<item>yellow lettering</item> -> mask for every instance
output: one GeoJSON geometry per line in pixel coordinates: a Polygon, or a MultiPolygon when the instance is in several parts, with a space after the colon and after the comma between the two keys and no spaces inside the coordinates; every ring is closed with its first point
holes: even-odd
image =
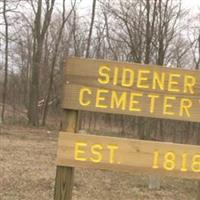
{"type": "Polygon", "coordinates": [[[175,88],[177,85],[178,87],[179,81],[175,79],[177,78],[180,78],[181,75],[179,74],[169,74],[168,90],[168,91],[173,92],[180,92],[180,89],[179,88],[175,88]]]}
{"type": "Polygon", "coordinates": [[[123,68],[122,77],[122,86],[127,87],[131,87],[133,85],[134,81],[134,71],[132,69],[126,68],[124,70],[123,68]]]}
{"type": "Polygon", "coordinates": [[[103,148],[103,146],[99,144],[93,144],[91,147],[91,151],[94,156],[95,154],[95,157],[91,157],[90,160],[95,163],[98,163],[102,161],[102,153],[101,152],[103,148]]]}
{"type": "Polygon", "coordinates": [[[118,78],[119,68],[115,68],[114,71],[113,81],[113,85],[117,85],[118,81],[118,78]]]}
{"type": "Polygon", "coordinates": [[[134,99],[136,98],[134,97],[142,97],[143,95],[139,93],[131,93],[130,95],[130,99],[129,110],[132,111],[140,112],[141,110],[141,108],[137,108],[134,106],[139,104],[139,101],[134,99]]]}
{"type": "Polygon", "coordinates": [[[115,160],[116,150],[120,148],[119,147],[118,145],[109,145],[106,147],[110,150],[109,157],[109,163],[112,163],[110,164],[114,163],[114,162],[116,159],[115,160]]]}
{"type": "Polygon", "coordinates": [[[190,75],[186,75],[184,78],[184,93],[189,93],[194,94],[194,87],[196,83],[196,78],[195,77],[190,75]]]}
{"type": "Polygon", "coordinates": [[[138,76],[137,87],[140,88],[149,88],[149,85],[148,84],[146,85],[142,82],[147,81],[148,81],[148,76],[146,75],[150,74],[150,71],[148,70],[139,70],[138,72],[138,76]]]}
{"type": "Polygon", "coordinates": [[[190,117],[191,116],[189,110],[192,106],[192,101],[189,99],[182,98],[180,104],[180,110],[179,115],[182,116],[184,115],[184,113],[188,116],[186,117],[190,117]]]}
{"type": "Polygon", "coordinates": [[[126,106],[126,100],[127,94],[128,93],[124,92],[120,95],[118,95],[116,91],[112,91],[111,98],[111,108],[113,109],[117,108],[120,109],[125,110],[126,106]]]}
{"type": "Polygon", "coordinates": [[[110,80],[109,71],[110,73],[110,68],[106,66],[100,66],[99,69],[99,75],[102,76],[98,78],[98,82],[102,84],[108,84],[110,80]]]}
{"type": "Polygon", "coordinates": [[[191,167],[193,172],[200,172],[200,154],[197,154],[193,156],[192,161],[192,167],[191,167]]]}
{"type": "Polygon", "coordinates": [[[167,152],[164,157],[164,162],[163,166],[165,170],[170,171],[174,170],[176,166],[176,155],[172,152],[167,152]]]}
{"type": "Polygon", "coordinates": [[[83,147],[82,148],[87,146],[87,143],[83,142],[76,142],[75,144],[74,159],[77,160],[81,161],[85,161],[88,159],[82,156],[82,158],[80,154],[84,154],[85,152],[85,150],[79,148],[83,147]]]}
{"type": "Polygon", "coordinates": [[[154,169],[158,169],[159,167],[159,163],[160,155],[159,151],[155,150],[157,151],[154,151],[153,163],[152,168],[154,169]]]}
{"type": "Polygon", "coordinates": [[[152,94],[148,95],[148,96],[150,99],[150,113],[154,113],[155,109],[155,102],[156,98],[160,98],[159,97],[158,95],[150,95],[152,94]]]}
{"type": "Polygon", "coordinates": [[[89,100],[84,99],[85,96],[83,96],[87,93],[89,95],[93,94],[92,93],[92,91],[88,88],[82,88],[80,91],[79,97],[79,101],[80,105],[85,106],[86,106],[90,105],[91,101],[89,100]]]}
{"type": "Polygon", "coordinates": [[[152,89],[155,90],[159,89],[160,90],[164,90],[165,78],[165,73],[161,73],[161,76],[158,72],[154,72],[153,75],[152,89]]]}
{"type": "Polygon", "coordinates": [[[167,97],[164,97],[164,101],[163,114],[166,115],[174,115],[174,112],[170,111],[172,112],[168,111],[168,109],[173,107],[170,103],[169,105],[169,101],[172,100],[172,101],[176,100],[176,97],[169,96],[165,96],[167,97]]]}
{"type": "Polygon", "coordinates": [[[183,172],[184,172],[188,171],[187,166],[188,154],[187,153],[183,153],[182,156],[181,169],[179,169],[183,172]]]}
{"type": "Polygon", "coordinates": [[[107,108],[107,105],[102,103],[104,102],[103,101],[107,100],[105,98],[105,96],[102,96],[108,93],[110,91],[103,89],[99,89],[97,90],[96,99],[96,107],[99,108],[107,108]]]}

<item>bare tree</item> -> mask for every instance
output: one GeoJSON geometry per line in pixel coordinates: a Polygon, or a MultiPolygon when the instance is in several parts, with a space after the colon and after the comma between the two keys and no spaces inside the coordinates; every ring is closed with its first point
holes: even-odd
{"type": "Polygon", "coordinates": [[[41,64],[43,46],[44,40],[50,23],[53,10],[54,6],[55,0],[47,1],[45,1],[46,5],[46,8],[44,16],[44,18],[42,14],[43,6],[43,0],[38,0],[37,4],[37,8],[36,10],[33,4],[33,10],[35,11],[35,15],[33,31],[33,41],[34,39],[33,46],[32,67],[31,81],[30,88],[29,107],[28,114],[29,124],[33,125],[34,126],[39,126],[39,114],[38,110],[39,90],[39,76],[41,64]],[[43,17],[44,19],[42,24],[42,21],[43,17]]]}
{"type": "Polygon", "coordinates": [[[94,22],[95,14],[96,4],[96,0],[93,0],[92,11],[91,21],[90,26],[88,38],[87,44],[86,53],[85,57],[88,58],[90,53],[89,50],[90,52],[90,47],[92,34],[94,22]]]}
{"type": "Polygon", "coordinates": [[[3,15],[5,26],[5,57],[4,74],[4,80],[3,89],[2,102],[2,106],[1,119],[3,123],[4,121],[5,110],[7,94],[8,78],[8,51],[9,45],[8,47],[9,43],[9,28],[7,14],[7,0],[4,0],[3,3],[3,15]]]}
{"type": "Polygon", "coordinates": [[[191,44],[192,52],[193,56],[193,60],[195,65],[195,69],[198,70],[200,69],[200,28],[198,29],[199,28],[195,28],[196,35],[194,35],[194,37],[196,36],[196,39],[195,37],[193,43],[192,41],[191,44]]]}
{"type": "Polygon", "coordinates": [[[157,54],[156,64],[161,65],[163,65],[165,60],[166,54],[169,46],[180,29],[178,27],[178,21],[182,16],[183,14],[181,1],[178,1],[178,3],[173,4],[172,0],[168,0],[162,1],[164,0],[159,0],[158,5],[158,16],[157,25],[156,38],[158,38],[156,42],[157,54]]]}
{"type": "Polygon", "coordinates": [[[157,13],[157,0],[154,0],[154,6],[153,4],[152,15],[151,12],[151,7],[150,0],[146,0],[146,6],[145,4],[146,10],[146,29],[145,38],[146,42],[144,43],[146,43],[145,48],[145,55],[144,62],[145,64],[149,64],[150,62],[150,55],[152,42],[154,34],[155,24],[156,17],[157,13]],[[150,20],[151,19],[153,20],[150,20]]]}
{"type": "Polygon", "coordinates": [[[45,101],[44,106],[42,122],[43,127],[46,123],[46,118],[48,111],[48,106],[50,98],[52,87],[54,79],[54,71],[57,59],[59,47],[62,37],[63,32],[65,25],[72,13],[74,9],[76,4],[76,0],[74,2],[72,6],[72,8],[67,16],[66,15],[66,11],[65,6],[66,8],[65,0],[63,0],[63,4],[62,9],[63,9],[62,14],[62,22],[57,34],[57,37],[55,41],[55,45],[54,49],[53,56],[50,69],[50,75],[49,84],[45,101]]]}

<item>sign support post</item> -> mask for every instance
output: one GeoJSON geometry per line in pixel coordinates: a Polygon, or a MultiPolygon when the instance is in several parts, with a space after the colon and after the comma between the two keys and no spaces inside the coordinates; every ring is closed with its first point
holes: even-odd
{"type": "MultiPolygon", "coordinates": [[[[70,167],[62,166],[57,166],[55,183],[54,200],[71,200],[72,198],[73,179],[74,177],[74,168],[70,167]]],[[[66,131],[70,132],[75,133],[78,126],[78,111],[66,109],[64,109],[63,112],[62,122],[61,129],[62,131],[66,131]]]]}

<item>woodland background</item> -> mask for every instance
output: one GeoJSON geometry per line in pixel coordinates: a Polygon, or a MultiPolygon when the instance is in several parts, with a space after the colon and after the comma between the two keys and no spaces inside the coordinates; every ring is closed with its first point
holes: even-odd
{"type": "MultiPolygon", "coordinates": [[[[161,65],[168,67],[200,70],[200,8],[188,9],[184,4],[185,0],[0,0],[0,125],[5,124],[5,130],[1,133],[3,138],[0,150],[7,156],[0,158],[2,168],[5,172],[0,193],[4,197],[14,194],[15,199],[36,199],[34,195],[44,195],[44,199],[48,198],[45,187],[51,184],[50,193],[52,198],[55,171],[52,161],[55,157],[57,136],[48,131],[46,135],[42,129],[30,129],[30,127],[52,127],[56,131],[59,127],[62,113],[60,107],[63,69],[68,56],[102,59],[161,65]],[[44,156],[50,155],[47,160],[45,168],[40,164],[40,168],[44,170],[44,174],[38,174],[37,155],[44,156]],[[26,196],[23,192],[25,186],[30,187],[33,181],[34,188],[38,185],[41,194],[31,189],[32,193],[28,190],[26,196]],[[33,138],[37,138],[34,151],[30,150],[29,146],[34,145],[29,141],[34,142],[33,138]],[[22,125],[27,128],[18,130],[15,125],[22,125]],[[50,140],[53,136],[53,145],[49,148],[50,140]],[[26,179],[21,177],[21,173],[26,173],[26,179]],[[36,159],[30,162],[30,155],[36,159]],[[50,168],[52,173],[45,174],[50,168]],[[27,171],[23,172],[25,166],[27,171]],[[42,175],[46,176],[41,180],[42,175]],[[42,181],[46,181],[44,185],[42,181]],[[16,191],[12,189],[16,187],[16,191]]],[[[188,144],[200,145],[200,123],[184,122],[179,121],[97,113],[87,112],[81,112],[79,129],[98,134],[111,135],[160,141],[167,141],[188,144]]],[[[179,192],[175,186],[176,196],[173,191],[170,195],[164,191],[166,198],[175,198],[181,195],[180,199],[186,198],[194,188],[192,180],[189,189],[179,192]]],[[[94,178],[93,173],[87,184],[81,186],[77,181],[75,191],[82,188],[78,200],[82,197],[87,185],[88,191],[97,190],[89,182],[94,178]]],[[[128,182],[126,190],[130,185],[129,191],[136,188],[128,182]]],[[[200,199],[200,182],[198,188],[197,199],[200,199]]],[[[106,177],[101,180],[112,180],[113,173],[110,177],[106,177]]],[[[109,188],[105,199],[112,195],[109,188]]],[[[119,188],[117,179],[113,181],[118,185],[120,195],[122,184],[119,188]]],[[[122,198],[117,193],[113,199],[122,198]]],[[[184,181],[179,188],[184,188],[186,181],[184,181]]],[[[82,171],[78,174],[86,181],[84,177],[82,171]]],[[[104,194],[100,189],[99,199],[104,194]]],[[[171,187],[176,181],[167,183],[171,187]]],[[[187,0],[192,4],[196,0],[187,0]]],[[[155,198],[157,194],[153,197],[149,197],[149,199],[155,198]]],[[[151,194],[148,190],[146,194],[151,194]]]]}
{"type": "MultiPolygon", "coordinates": [[[[139,63],[163,65],[175,68],[200,69],[200,9],[196,8],[195,12],[183,6],[183,0],[90,0],[90,6],[81,10],[81,4],[84,0],[13,0],[0,0],[0,69],[1,123],[15,123],[28,124],[32,126],[45,126],[50,121],[55,123],[59,121],[63,69],[67,56],[72,56],[133,62],[139,63]]],[[[103,130],[106,134],[113,133],[117,135],[135,137],[142,139],[147,139],[185,143],[200,144],[200,124],[196,123],[144,118],[105,114],[82,112],[80,129],[84,129],[98,132],[103,130]]]]}

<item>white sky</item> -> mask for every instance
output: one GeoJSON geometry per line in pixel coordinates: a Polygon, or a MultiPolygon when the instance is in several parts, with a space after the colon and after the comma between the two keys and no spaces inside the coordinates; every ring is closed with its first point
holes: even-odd
{"type": "MultiPolygon", "coordinates": [[[[198,13],[200,14],[200,0],[181,0],[182,2],[182,7],[187,10],[189,11],[189,15],[186,16],[186,21],[187,19],[189,20],[193,17],[198,13]]],[[[77,0],[78,4],[78,8],[79,16],[82,16],[86,18],[90,18],[92,7],[93,0],[77,0]]],[[[194,21],[189,21],[185,23],[195,23],[200,24],[197,19],[194,21]]],[[[61,0],[56,0],[59,1],[63,1],[61,0]]],[[[176,1],[180,1],[178,0],[173,0],[176,1]]],[[[98,4],[98,0],[97,0],[97,4],[98,4]]]]}
{"type": "MultiPolygon", "coordinates": [[[[195,12],[199,9],[198,8],[200,9],[200,0],[182,0],[184,8],[191,9],[191,12],[195,12]]],[[[81,0],[81,4],[80,4],[82,9],[85,9],[92,8],[92,2],[94,1],[90,0],[81,0]]]]}
{"type": "Polygon", "coordinates": [[[200,10],[200,0],[182,0],[183,2],[183,4],[185,8],[189,8],[193,10],[194,8],[195,12],[199,7],[200,10]]]}

